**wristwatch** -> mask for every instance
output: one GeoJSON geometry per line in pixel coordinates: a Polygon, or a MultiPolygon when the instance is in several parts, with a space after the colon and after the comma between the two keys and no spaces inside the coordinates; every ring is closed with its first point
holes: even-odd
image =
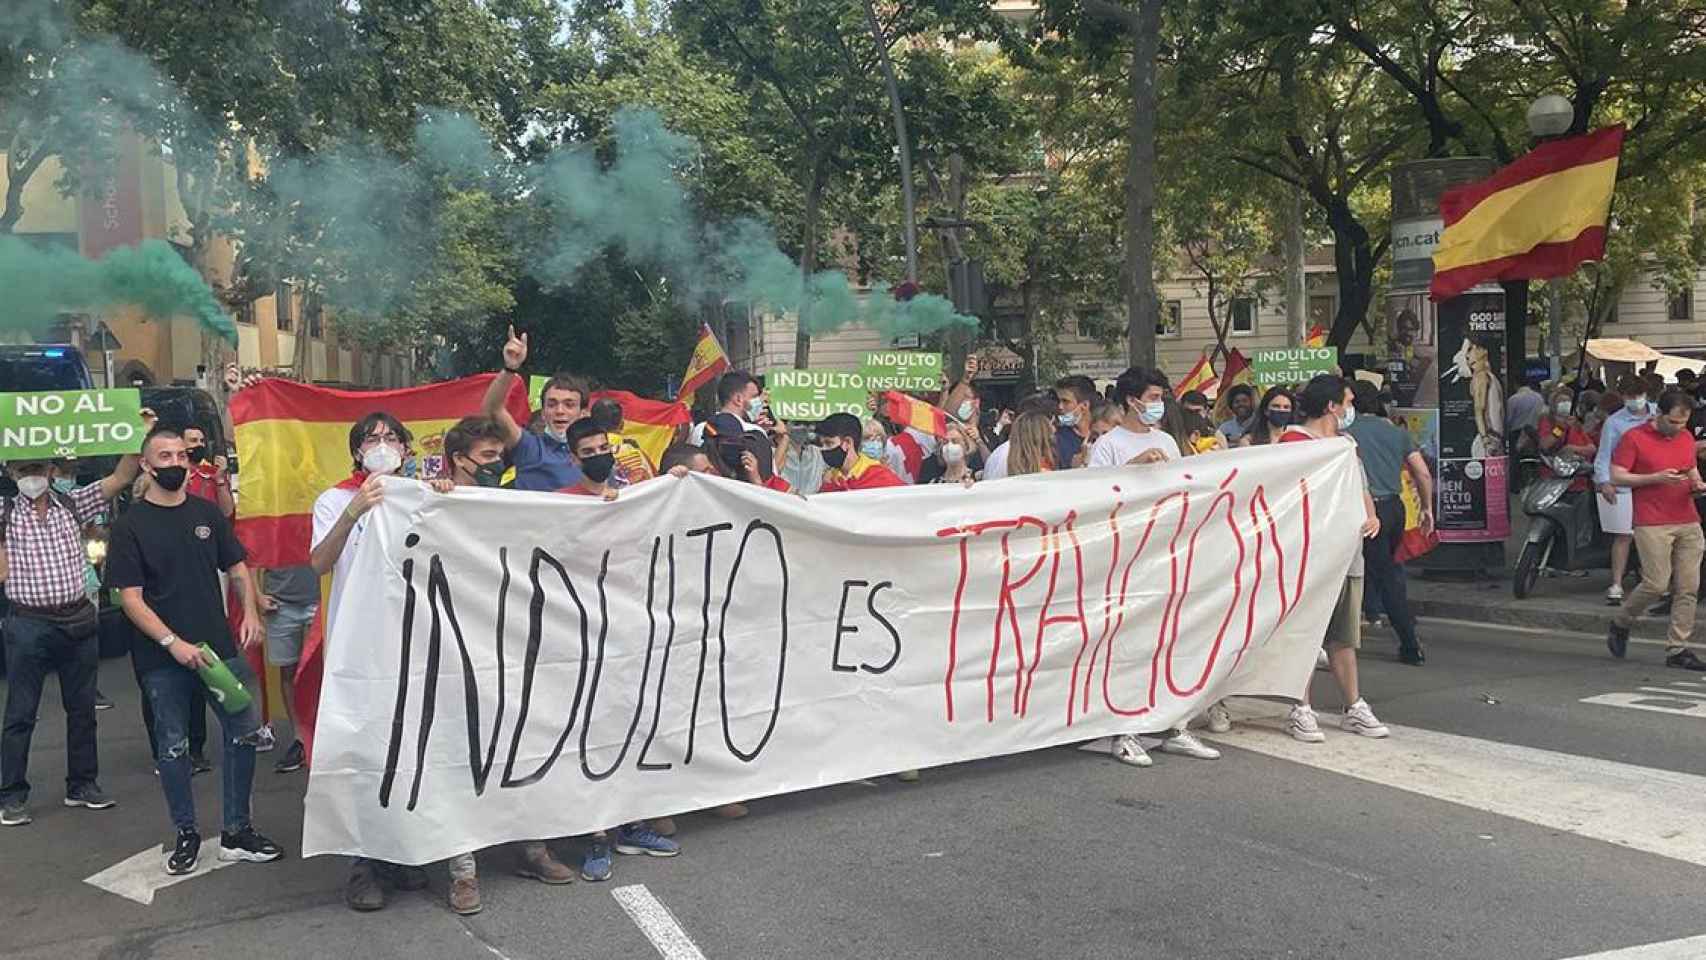
{"type": "Polygon", "coordinates": [[[162,648],[168,648],[180,639],[175,633],[169,633],[156,641],[162,648]]]}

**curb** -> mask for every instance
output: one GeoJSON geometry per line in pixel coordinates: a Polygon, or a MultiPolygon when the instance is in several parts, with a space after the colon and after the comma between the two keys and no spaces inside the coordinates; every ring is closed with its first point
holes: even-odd
{"type": "MultiPolygon", "coordinates": [[[[1420,590],[1412,590],[1410,600],[1412,615],[1571,633],[1602,634],[1606,632],[1614,608],[1605,605],[1603,612],[1569,608],[1544,596],[1534,596],[1520,601],[1509,595],[1509,585],[1505,583],[1503,595],[1465,583],[1466,591],[1485,592],[1487,597],[1464,596],[1454,597],[1424,596],[1420,590]]],[[[1668,618],[1646,616],[1638,619],[1631,631],[1632,636],[1644,639],[1663,640],[1668,636],[1668,618]]],[[[1706,636],[1697,621],[1696,636],[1706,636]]]]}

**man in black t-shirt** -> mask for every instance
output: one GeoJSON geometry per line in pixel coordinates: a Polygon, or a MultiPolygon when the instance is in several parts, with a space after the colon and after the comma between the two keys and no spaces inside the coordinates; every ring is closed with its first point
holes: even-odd
{"type": "MultiPolygon", "coordinates": [[[[156,429],[144,439],[143,468],[152,479],[144,496],[112,528],[107,564],[108,585],[120,590],[124,612],[135,627],[130,651],[143,691],[153,710],[159,778],[178,837],[165,867],[170,874],[188,874],[196,868],[201,843],[190,782],[188,727],[192,700],[203,684],[196,671],[209,663],[203,643],[252,691],[260,687],[232,640],[218,574],[225,570],[236,585],[243,607],[242,646],[246,649],[259,642],[263,631],[254,586],[229,523],[215,504],[187,494],[184,486],[190,462],[183,439],[176,432],[156,429]]],[[[261,725],[258,707],[253,703],[235,715],[215,708],[223,733],[221,860],[263,862],[280,859],[281,848],[252,829],[249,818],[257,733],[261,725]]]]}

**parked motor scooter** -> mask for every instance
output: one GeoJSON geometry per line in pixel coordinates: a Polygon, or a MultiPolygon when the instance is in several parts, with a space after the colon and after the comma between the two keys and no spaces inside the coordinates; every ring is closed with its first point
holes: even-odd
{"type": "Polygon", "coordinates": [[[1593,467],[1591,462],[1573,455],[1543,455],[1539,457],[1553,475],[1535,480],[1523,494],[1522,507],[1530,519],[1527,536],[1516,565],[1513,587],[1516,598],[1523,599],[1531,593],[1542,570],[1575,571],[1609,568],[1611,537],[1601,531],[1595,498],[1596,494],[1590,482],[1585,489],[1571,490],[1571,485],[1579,478],[1591,478],[1593,467]]]}

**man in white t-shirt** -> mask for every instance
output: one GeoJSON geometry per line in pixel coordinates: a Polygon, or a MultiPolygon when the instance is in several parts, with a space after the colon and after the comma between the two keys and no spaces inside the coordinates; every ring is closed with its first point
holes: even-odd
{"type": "MultiPolygon", "coordinates": [[[[1099,438],[1092,448],[1086,464],[1090,467],[1112,467],[1154,463],[1180,459],[1181,452],[1174,438],[1159,427],[1165,411],[1164,398],[1168,389],[1167,379],[1160,371],[1141,367],[1131,367],[1116,380],[1114,401],[1122,410],[1122,423],[1099,438]]],[[[1203,759],[1217,759],[1220,752],[1200,742],[1182,724],[1162,734],[1162,752],[1203,759]]],[[[1113,737],[1112,754],[1121,762],[1140,767],[1148,766],[1153,762],[1141,745],[1135,733],[1113,737]]]]}
{"type": "Polygon", "coordinates": [[[1179,460],[1181,452],[1175,439],[1159,427],[1165,412],[1166,380],[1159,371],[1133,366],[1116,381],[1114,402],[1122,408],[1122,423],[1099,438],[1093,446],[1087,462],[1090,467],[1118,466],[1179,460]]]}

